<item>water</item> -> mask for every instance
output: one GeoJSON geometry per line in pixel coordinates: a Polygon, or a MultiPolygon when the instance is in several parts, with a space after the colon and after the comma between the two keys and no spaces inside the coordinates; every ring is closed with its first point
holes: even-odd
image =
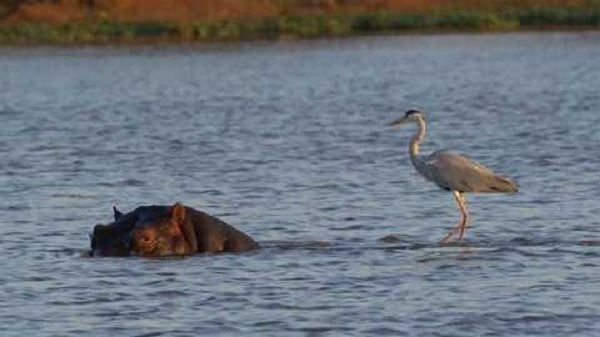
{"type": "Polygon", "coordinates": [[[358,39],[152,47],[0,48],[0,257],[0,335],[5,336],[156,336],[223,335],[238,336],[358,336],[369,335],[452,336],[590,336],[600,332],[600,183],[597,176],[600,165],[600,32],[376,37],[358,39]],[[110,221],[114,204],[126,212],[139,205],[172,204],[177,200],[220,217],[260,240],[265,249],[251,254],[195,256],[183,259],[87,258],[88,234],[95,223],[110,221]],[[423,151],[444,148],[457,149],[518,180],[522,191],[515,195],[468,195],[473,224],[466,243],[442,246],[436,242],[459,220],[452,196],[421,179],[410,165],[406,144],[415,127],[391,129],[384,125],[414,106],[428,111],[429,130],[423,151]]]}

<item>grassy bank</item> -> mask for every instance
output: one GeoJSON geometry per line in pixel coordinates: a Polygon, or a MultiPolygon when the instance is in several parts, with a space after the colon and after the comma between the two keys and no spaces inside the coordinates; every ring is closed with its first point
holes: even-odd
{"type": "Polygon", "coordinates": [[[52,43],[115,42],[166,40],[196,41],[292,38],[305,38],[325,36],[343,36],[378,33],[421,31],[495,31],[500,30],[578,28],[600,28],[600,5],[595,8],[541,8],[521,10],[487,11],[469,11],[459,10],[411,14],[382,11],[361,13],[285,15],[259,19],[227,19],[203,20],[180,23],[154,21],[124,22],[105,19],[58,24],[42,23],[16,23],[0,25],[0,43],[52,43]]]}

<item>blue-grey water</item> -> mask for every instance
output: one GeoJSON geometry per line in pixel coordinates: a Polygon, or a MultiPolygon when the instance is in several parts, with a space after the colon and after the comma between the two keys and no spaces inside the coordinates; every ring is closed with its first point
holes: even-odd
{"type": "Polygon", "coordinates": [[[600,334],[600,32],[470,35],[426,35],[328,40],[148,47],[1,47],[0,53],[0,336],[381,336],[591,336],[600,334]],[[265,249],[249,254],[198,255],[182,259],[88,258],[85,253],[93,224],[111,221],[113,204],[128,212],[138,205],[171,204],[178,201],[213,214],[255,237],[265,249]],[[465,244],[438,245],[438,241],[460,218],[452,197],[417,175],[406,153],[414,125],[392,130],[385,125],[411,107],[427,111],[429,129],[422,151],[446,148],[461,151],[519,182],[522,191],[514,195],[468,195],[472,223],[465,244]]]}

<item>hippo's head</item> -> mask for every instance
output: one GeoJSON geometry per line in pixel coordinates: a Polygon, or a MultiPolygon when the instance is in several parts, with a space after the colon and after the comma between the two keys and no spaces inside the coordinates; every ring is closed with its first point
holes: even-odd
{"type": "Polygon", "coordinates": [[[130,255],[130,233],[121,231],[114,226],[110,225],[97,224],[94,228],[93,234],[91,236],[91,254],[95,256],[126,256],[130,255]]]}
{"type": "Polygon", "coordinates": [[[93,256],[130,256],[131,236],[131,229],[135,223],[135,218],[131,216],[126,216],[120,212],[115,208],[113,208],[115,221],[107,225],[101,224],[96,225],[90,237],[91,241],[91,250],[90,254],[93,256]]]}
{"type": "Polygon", "coordinates": [[[177,202],[175,205],[170,207],[167,213],[156,213],[140,218],[131,232],[131,250],[141,256],[150,257],[156,257],[174,255],[182,255],[192,253],[195,249],[195,237],[193,233],[192,225],[186,220],[186,208],[177,202]]]}

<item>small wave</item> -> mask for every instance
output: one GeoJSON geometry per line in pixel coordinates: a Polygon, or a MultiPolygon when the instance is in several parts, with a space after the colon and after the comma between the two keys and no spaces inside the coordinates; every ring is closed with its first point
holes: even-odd
{"type": "Polygon", "coordinates": [[[327,333],[332,332],[348,332],[353,331],[356,329],[345,326],[320,326],[316,327],[311,327],[293,328],[288,330],[295,332],[305,332],[309,336],[316,336],[327,333]]]}
{"type": "Polygon", "coordinates": [[[9,211],[19,212],[26,211],[31,209],[32,208],[28,205],[20,204],[22,205],[10,205],[6,207],[0,207],[0,210],[9,211]]]}
{"type": "Polygon", "coordinates": [[[128,179],[124,180],[115,182],[104,182],[98,183],[98,186],[105,187],[126,187],[130,186],[133,187],[137,187],[144,186],[146,183],[143,181],[138,180],[134,179],[128,179]]]}
{"type": "Polygon", "coordinates": [[[161,332],[151,332],[149,333],[145,333],[138,335],[135,336],[137,337],[154,337],[167,335],[165,333],[161,332]]]}
{"type": "Polygon", "coordinates": [[[264,321],[256,322],[252,324],[255,327],[265,327],[274,326],[278,326],[282,324],[282,322],[280,321],[270,320],[272,321],[264,321]]]}
{"type": "Polygon", "coordinates": [[[153,291],[146,294],[147,297],[154,298],[172,298],[189,296],[190,294],[183,291],[177,290],[159,290],[157,291],[153,291]]]}
{"type": "Polygon", "coordinates": [[[41,251],[41,255],[36,257],[36,259],[42,260],[49,256],[54,258],[63,256],[67,256],[81,258],[90,258],[91,254],[89,249],[75,248],[59,248],[57,249],[49,249],[41,251]]]}
{"type": "Polygon", "coordinates": [[[385,243],[398,243],[403,241],[402,237],[398,235],[388,235],[378,239],[378,241],[385,243]]]}
{"type": "Polygon", "coordinates": [[[0,109],[0,116],[16,116],[20,114],[22,114],[22,112],[18,110],[7,107],[2,107],[4,108],[0,109]]]}
{"type": "Polygon", "coordinates": [[[301,250],[305,249],[309,250],[329,248],[333,245],[329,242],[325,241],[288,241],[274,240],[272,241],[268,241],[260,242],[262,248],[265,249],[274,248],[284,250],[301,250]]]}
{"type": "Polygon", "coordinates": [[[52,197],[60,198],[73,199],[96,199],[97,197],[97,195],[88,195],[80,194],[62,193],[56,193],[49,195],[52,197]]]}
{"type": "Polygon", "coordinates": [[[286,304],[282,303],[267,303],[269,304],[258,305],[258,307],[266,309],[285,310],[308,311],[329,310],[338,309],[338,306],[330,305],[306,305],[306,306],[286,304]]]}

